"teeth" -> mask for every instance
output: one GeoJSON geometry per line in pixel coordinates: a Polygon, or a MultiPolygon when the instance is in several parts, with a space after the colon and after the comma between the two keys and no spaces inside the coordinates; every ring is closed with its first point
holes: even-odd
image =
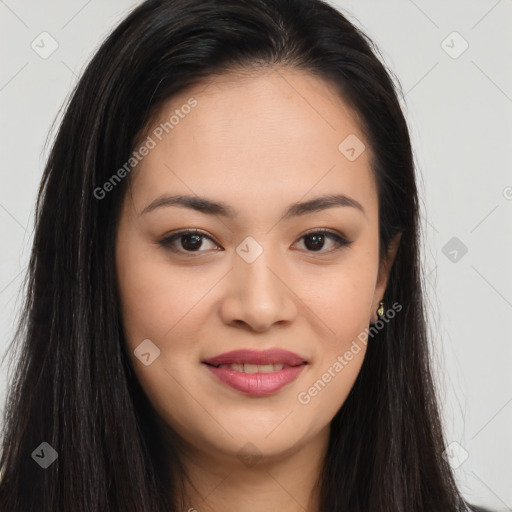
{"type": "Polygon", "coordinates": [[[267,364],[263,365],[249,364],[234,363],[232,364],[220,364],[219,368],[231,369],[235,371],[247,373],[269,373],[279,371],[288,366],[283,364],[267,364]]]}

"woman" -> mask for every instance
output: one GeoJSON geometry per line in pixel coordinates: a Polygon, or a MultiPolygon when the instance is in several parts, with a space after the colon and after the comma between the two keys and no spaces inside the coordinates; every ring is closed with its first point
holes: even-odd
{"type": "Polygon", "coordinates": [[[418,199],[408,130],[390,74],[375,55],[372,42],[337,11],[321,0],[150,0],[141,4],[114,30],[95,55],[73,93],[46,166],[37,203],[37,223],[30,266],[24,319],[17,334],[24,341],[5,410],[0,509],[11,511],[92,511],[259,510],[452,512],[470,509],[458,491],[447,457],[429,363],[419,250],[418,199]]]}

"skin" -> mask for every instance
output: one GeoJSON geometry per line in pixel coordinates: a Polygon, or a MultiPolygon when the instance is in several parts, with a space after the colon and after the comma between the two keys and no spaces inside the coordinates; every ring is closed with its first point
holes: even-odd
{"type": "Polygon", "coordinates": [[[400,238],[393,240],[388,259],[378,264],[378,195],[370,164],[371,151],[353,112],[326,82],[299,70],[275,69],[243,74],[224,74],[187,90],[166,103],[154,125],[167,119],[192,96],[199,102],[145,158],[130,175],[130,188],[123,204],[116,241],[116,262],[127,347],[137,376],[156,413],[163,432],[178,436],[183,460],[192,484],[186,486],[186,506],[201,511],[317,511],[318,497],[314,487],[328,442],[330,423],[354,384],[366,352],[365,347],[307,404],[299,403],[298,394],[309,389],[377,318],[376,311],[383,296],[400,238]],[[277,347],[301,354],[309,363],[296,380],[268,397],[252,397],[225,386],[201,363],[202,359],[240,348],[262,350],[277,347]],[[163,194],[196,195],[227,203],[238,213],[231,219],[170,205],[141,214],[146,206],[163,194]],[[282,220],[282,212],[292,203],[334,193],[347,195],[362,204],[364,213],[353,207],[335,207],[282,220]],[[197,252],[190,251],[190,238],[172,242],[178,254],[157,242],[177,230],[197,228],[207,234],[197,252]],[[327,237],[317,252],[305,233],[323,227],[345,236],[352,244],[338,249],[335,241],[327,237]],[[367,147],[355,161],[349,161],[337,147],[350,134],[355,134],[367,147]],[[149,339],[160,349],[160,355],[147,367],[133,353],[144,339],[149,339]],[[264,250],[254,262],[248,264],[235,250],[250,235],[264,250]],[[236,454],[249,442],[259,458],[248,464],[236,454]]]}

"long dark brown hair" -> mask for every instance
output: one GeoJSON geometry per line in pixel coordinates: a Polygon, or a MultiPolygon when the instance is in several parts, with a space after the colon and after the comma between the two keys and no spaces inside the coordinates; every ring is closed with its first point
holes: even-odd
{"type": "Polygon", "coordinates": [[[366,139],[375,156],[372,163],[379,199],[379,249],[382,262],[394,233],[403,233],[383,301],[388,305],[398,302],[403,310],[370,340],[361,371],[348,397],[332,421],[329,447],[319,481],[322,512],[449,512],[467,510],[444,454],[445,444],[430,366],[422,273],[419,256],[419,204],[412,150],[407,126],[400,104],[400,82],[385,68],[372,41],[333,7],[321,0],[149,0],[142,3],[121,22],[94,55],[69,100],[44,171],[37,201],[34,241],[24,291],[27,299],[10,349],[18,352],[4,412],[1,460],[0,509],[5,512],[159,512],[180,510],[180,481],[167,482],[166,464],[179,469],[178,447],[170,461],[162,460],[162,445],[152,412],[132,369],[120,318],[114,255],[114,244],[120,209],[129,179],[123,180],[101,199],[95,193],[129,158],[140,135],[168,99],[192,85],[227,71],[285,67],[303,70],[327,81],[358,114],[366,139]],[[59,454],[57,460],[44,470],[35,462],[34,452],[45,441],[59,454]]]}

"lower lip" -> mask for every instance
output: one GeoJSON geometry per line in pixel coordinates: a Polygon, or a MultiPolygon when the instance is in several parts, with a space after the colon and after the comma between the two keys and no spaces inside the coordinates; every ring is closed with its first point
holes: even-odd
{"type": "Polygon", "coordinates": [[[285,368],[279,371],[267,373],[247,373],[225,368],[219,368],[210,365],[206,365],[209,370],[221,381],[225,384],[238,391],[254,396],[263,396],[271,394],[279,390],[296,379],[299,375],[306,365],[304,364],[298,366],[285,368]]]}

